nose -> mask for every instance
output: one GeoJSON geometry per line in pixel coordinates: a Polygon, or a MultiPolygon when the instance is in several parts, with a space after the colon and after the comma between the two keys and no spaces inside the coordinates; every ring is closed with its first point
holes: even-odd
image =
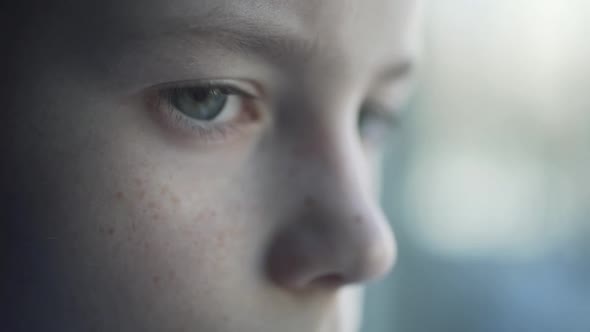
{"type": "Polygon", "coordinates": [[[387,220],[370,191],[364,186],[363,171],[351,166],[360,159],[352,157],[349,151],[330,162],[318,162],[318,159],[310,158],[301,161],[300,169],[312,169],[303,175],[308,180],[298,179],[290,187],[300,194],[294,208],[288,212],[289,216],[274,233],[270,242],[265,263],[267,274],[273,282],[281,287],[296,290],[304,290],[310,288],[331,288],[370,281],[384,276],[393,265],[396,250],[393,235],[387,220]],[[327,167],[330,163],[335,167],[327,167]]]}

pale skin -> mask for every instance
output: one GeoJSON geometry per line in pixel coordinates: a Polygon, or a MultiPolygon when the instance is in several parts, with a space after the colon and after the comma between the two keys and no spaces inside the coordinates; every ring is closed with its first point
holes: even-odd
{"type": "Polygon", "coordinates": [[[8,249],[4,303],[12,318],[5,323],[15,331],[77,331],[338,332],[357,331],[362,286],[387,274],[395,259],[395,243],[389,224],[378,205],[380,139],[386,120],[403,104],[415,50],[410,43],[416,4],[409,0],[277,0],[126,0],[93,2],[79,1],[31,12],[13,55],[7,124],[12,162],[5,182],[8,249]],[[215,117],[192,113],[192,90],[225,103],[215,117]]]}

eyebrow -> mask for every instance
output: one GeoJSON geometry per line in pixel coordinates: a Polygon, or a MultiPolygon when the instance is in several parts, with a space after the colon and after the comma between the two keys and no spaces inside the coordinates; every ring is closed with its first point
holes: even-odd
{"type": "Polygon", "coordinates": [[[318,55],[318,47],[314,40],[304,37],[292,30],[288,30],[282,25],[267,22],[263,23],[236,16],[211,18],[195,17],[188,20],[162,22],[160,30],[131,35],[133,39],[148,40],[166,38],[178,38],[182,40],[189,36],[190,43],[198,45],[201,43],[212,44],[234,53],[250,55],[254,54],[271,62],[288,63],[292,64],[313,58],[318,55]],[[190,22],[201,22],[199,24],[190,22]]]}
{"type": "Polygon", "coordinates": [[[405,58],[400,61],[393,64],[387,67],[379,74],[377,78],[377,82],[382,83],[386,83],[394,81],[398,81],[406,79],[412,76],[414,73],[415,66],[413,61],[409,58],[405,58]]]}
{"type": "MultiPolygon", "coordinates": [[[[263,22],[239,15],[216,15],[219,13],[210,13],[206,16],[199,16],[158,22],[151,26],[160,26],[154,31],[144,31],[132,35],[132,39],[147,40],[174,38],[190,41],[191,44],[197,45],[201,44],[214,45],[230,52],[249,56],[253,54],[271,63],[278,65],[296,67],[312,59],[320,56],[320,48],[316,40],[306,37],[292,29],[288,29],[285,24],[272,22],[263,22]]],[[[392,63],[380,70],[376,78],[376,82],[385,84],[396,81],[401,81],[410,78],[414,71],[414,61],[409,57],[404,57],[392,63]]]]}

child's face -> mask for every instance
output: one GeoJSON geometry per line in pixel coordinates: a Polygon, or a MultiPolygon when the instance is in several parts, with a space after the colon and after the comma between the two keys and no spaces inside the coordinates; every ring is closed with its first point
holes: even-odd
{"type": "Polygon", "coordinates": [[[355,286],[384,275],[392,265],[395,249],[389,226],[377,204],[379,141],[390,117],[403,101],[405,75],[412,57],[408,36],[414,5],[412,0],[222,0],[115,0],[98,2],[80,1],[34,13],[19,44],[16,89],[10,102],[12,127],[18,131],[15,185],[19,187],[19,215],[27,230],[12,237],[34,242],[36,250],[29,262],[24,255],[19,266],[28,271],[39,261],[46,262],[33,287],[28,285],[15,305],[37,314],[45,326],[73,326],[81,331],[222,331],[227,332],[354,331],[358,298],[355,286]]]}

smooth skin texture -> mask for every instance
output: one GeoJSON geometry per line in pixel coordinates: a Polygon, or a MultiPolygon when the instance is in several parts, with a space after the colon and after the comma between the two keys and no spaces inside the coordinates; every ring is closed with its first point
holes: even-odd
{"type": "Polygon", "coordinates": [[[357,330],[363,283],[383,277],[391,268],[395,255],[394,237],[378,204],[380,138],[388,118],[403,104],[415,52],[413,41],[416,2],[408,0],[140,0],[115,1],[25,2],[13,14],[15,27],[7,53],[9,68],[4,78],[5,123],[9,156],[3,211],[6,251],[3,304],[8,315],[2,318],[11,331],[78,331],[339,332],[357,330]],[[209,105],[225,104],[219,115],[209,114],[207,120],[195,118],[206,110],[191,91],[213,98],[209,105]]]}

